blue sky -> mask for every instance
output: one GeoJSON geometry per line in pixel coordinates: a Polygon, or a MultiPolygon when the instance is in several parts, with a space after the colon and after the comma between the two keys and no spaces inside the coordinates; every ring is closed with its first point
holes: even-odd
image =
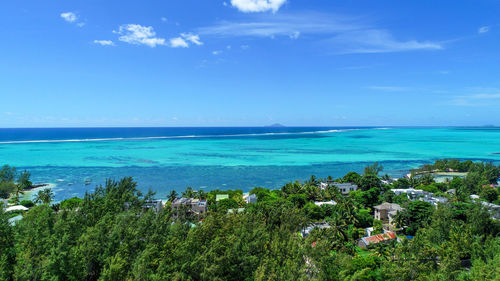
{"type": "Polygon", "coordinates": [[[500,1],[336,1],[312,0],[234,0],[102,1],[92,0],[70,1],[24,1],[4,1],[0,10],[0,59],[0,127],[131,126],[257,126],[278,123],[297,126],[472,125],[500,124],[498,109],[500,102],[500,1]]]}

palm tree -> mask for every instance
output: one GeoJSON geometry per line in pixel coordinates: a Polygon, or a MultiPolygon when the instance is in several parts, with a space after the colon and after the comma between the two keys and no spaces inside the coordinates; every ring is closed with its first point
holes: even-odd
{"type": "Polygon", "coordinates": [[[168,201],[172,202],[178,197],[178,193],[174,190],[172,190],[169,195],[168,197],[168,201]]]}
{"type": "Polygon", "coordinates": [[[409,185],[411,188],[416,187],[419,183],[419,179],[417,178],[412,174],[411,174],[408,180],[409,185]]]}
{"type": "Polygon", "coordinates": [[[327,231],[331,233],[333,240],[334,248],[337,246],[342,245],[348,240],[347,231],[348,226],[345,220],[337,213],[337,214],[332,216],[332,217],[328,222],[330,226],[329,230],[327,231]]]}
{"type": "Polygon", "coordinates": [[[354,224],[355,225],[359,222],[355,214],[356,212],[356,208],[352,199],[348,197],[346,198],[342,198],[342,199],[339,203],[340,211],[341,215],[344,219],[344,220],[350,224],[354,224]]]}
{"type": "Polygon", "coordinates": [[[379,162],[374,162],[374,164],[373,165],[369,165],[365,167],[364,171],[364,175],[373,174],[373,175],[377,175],[383,170],[383,166],[378,163],[379,162]]]}
{"type": "Polygon", "coordinates": [[[31,174],[27,171],[25,169],[19,176],[17,183],[15,186],[14,193],[15,191],[16,198],[19,198],[19,194],[24,194],[24,190],[32,186],[32,181],[31,183],[30,178],[31,174]]]}
{"type": "Polygon", "coordinates": [[[198,191],[198,196],[200,200],[205,200],[207,196],[207,195],[203,190],[199,190],[201,191],[198,191]]]}
{"type": "Polygon", "coordinates": [[[36,196],[35,201],[35,203],[50,204],[54,197],[54,194],[51,189],[47,188],[46,189],[40,190],[36,196]]]}
{"type": "Polygon", "coordinates": [[[183,192],[182,193],[182,197],[187,198],[193,198],[193,197],[195,193],[196,192],[194,192],[192,187],[187,187],[185,191],[183,192]]]}

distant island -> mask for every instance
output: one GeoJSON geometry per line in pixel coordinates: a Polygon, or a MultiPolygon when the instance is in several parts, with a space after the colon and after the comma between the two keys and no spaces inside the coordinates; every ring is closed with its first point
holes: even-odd
{"type": "Polygon", "coordinates": [[[286,126],[279,123],[274,123],[274,124],[266,126],[264,127],[270,127],[277,128],[286,127],[286,126]]]}

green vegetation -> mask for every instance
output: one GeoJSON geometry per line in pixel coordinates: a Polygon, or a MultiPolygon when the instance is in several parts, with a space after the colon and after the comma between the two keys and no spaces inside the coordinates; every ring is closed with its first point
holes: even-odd
{"type": "Polygon", "coordinates": [[[0,168],[0,198],[7,199],[10,195],[14,195],[14,201],[17,202],[19,201],[19,194],[23,194],[25,190],[31,188],[32,184],[30,180],[31,175],[28,171],[24,171],[18,174],[16,168],[6,165],[0,168]]]}
{"type": "MultiPolygon", "coordinates": [[[[403,183],[399,180],[390,185],[383,184],[377,175],[381,170],[378,165],[371,166],[364,174],[350,173],[337,181],[341,182],[356,181],[361,188],[343,197],[334,185],[321,189],[319,183],[323,180],[313,177],[305,182],[290,182],[277,191],[259,187],[249,192],[257,196],[257,204],[246,204],[241,190],[201,192],[189,188],[180,194],[184,197],[206,199],[208,204],[208,214],[200,221],[192,215],[173,216],[170,206],[178,194],[173,192],[164,208],[158,212],[143,207],[146,202],[154,197],[153,192],[141,193],[132,178],[125,178],[119,181],[109,181],[82,199],[72,198],[51,206],[52,195],[49,189],[40,191],[37,197],[38,204],[25,214],[23,219],[14,226],[9,224],[7,214],[0,211],[0,280],[400,280],[500,280],[500,222],[492,219],[488,210],[481,204],[470,199],[468,195],[481,190],[485,178],[499,177],[498,167],[482,163],[475,163],[467,167],[479,166],[478,175],[471,178],[455,179],[441,186],[428,179],[406,180],[414,185],[439,194],[451,188],[458,190],[456,195],[447,195],[450,203],[433,206],[423,201],[410,201],[407,197],[395,195],[391,190],[403,183]],[[374,226],[377,233],[384,226],[372,218],[372,207],[383,202],[397,202],[405,209],[396,215],[395,220],[405,233],[415,235],[412,240],[400,235],[401,240],[375,245],[367,250],[356,247],[358,239],[364,236],[364,228],[374,226]],[[299,232],[315,222],[328,222],[329,228],[314,228],[304,238],[299,232]],[[313,202],[334,200],[337,205],[325,204],[318,206],[313,202]],[[243,212],[228,213],[227,209],[245,207],[243,212]],[[216,194],[228,194],[228,198],[216,202],[216,194]]],[[[495,202],[489,184],[481,196],[486,200],[495,202]]]]}

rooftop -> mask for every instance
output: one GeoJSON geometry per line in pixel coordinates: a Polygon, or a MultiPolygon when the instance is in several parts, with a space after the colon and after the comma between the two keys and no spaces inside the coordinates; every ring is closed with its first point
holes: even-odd
{"type": "Polygon", "coordinates": [[[228,199],[229,199],[229,194],[217,194],[216,196],[216,200],[217,202],[221,200],[228,199]]]}
{"type": "Polygon", "coordinates": [[[381,210],[395,211],[399,211],[403,209],[402,208],[400,205],[393,203],[388,203],[386,202],[377,206],[374,206],[374,209],[381,210]]]}
{"type": "Polygon", "coordinates": [[[390,240],[395,239],[397,238],[395,233],[393,232],[386,232],[388,233],[379,234],[368,237],[361,238],[367,245],[372,244],[376,244],[381,242],[390,240]]]}

